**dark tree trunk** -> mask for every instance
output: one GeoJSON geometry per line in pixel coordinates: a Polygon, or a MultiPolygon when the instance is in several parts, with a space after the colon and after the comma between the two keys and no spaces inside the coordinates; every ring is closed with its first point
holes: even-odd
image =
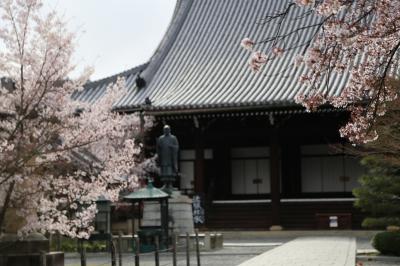
{"type": "Polygon", "coordinates": [[[0,229],[1,231],[4,225],[5,215],[9,206],[12,193],[14,189],[15,183],[15,181],[13,181],[10,185],[7,191],[6,196],[4,203],[4,204],[1,209],[0,216],[0,229]]]}

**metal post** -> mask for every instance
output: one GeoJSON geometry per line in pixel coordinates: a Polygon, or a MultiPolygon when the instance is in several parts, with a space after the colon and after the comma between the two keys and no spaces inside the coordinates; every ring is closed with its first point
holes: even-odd
{"type": "Polygon", "coordinates": [[[200,251],[199,244],[198,229],[196,229],[195,232],[196,249],[197,263],[198,266],[202,265],[200,263],[200,251]]]}
{"type": "Polygon", "coordinates": [[[159,237],[157,234],[155,237],[155,265],[157,266],[161,265],[159,263],[159,237]]]}
{"type": "Polygon", "coordinates": [[[140,250],[140,243],[139,238],[136,234],[134,237],[135,243],[135,266],[140,266],[139,258],[140,250]]]}
{"type": "Polygon", "coordinates": [[[175,234],[173,234],[172,239],[172,247],[173,255],[172,253],[173,262],[173,266],[177,266],[177,235],[175,234]]]}
{"type": "Polygon", "coordinates": [[[83,240],[78,240],[78,246],[80,253],[81,262],[81,266],[86,266],[86,251],[85,249],[83,240]]]}
{"type": "Polygon", "coordinates": [[[187,231],[186,236],[186,258],[187,266],[190,266],[190,249],[189,245],[190,243],[189,234],[187,231]]]}
{"type": "Polygon", "coordinates": [[[160,200],[161,224],[162,233],[161,238],[161,242],[163,245],[167,245],[168,241],[168,199],[165,198],[160,200]]]}
{"type": "Polygon", "coordinates": [[[114,243],[112,239],[112,236],[110,239],[111,256],[111,264],[112,266],[116,266],[116,249],[114,243]]]}
{"type": "Polygon", "coordinates": [[[61,234],[58,233],[56,236],[56,247],[57,251],[61,251],[61,245],[62,239],[61,234]]]}
{"type": "Polygon", "coordinates": [[[47,262],[46,253],[47,252],[43,251],[41,252],[40,253],[40,266],[46,266],[47,262]]]}
{"type": "Polygon", "coordinates": [[[117,248],[118,250],[118,254],[119,266],[122,266],[123,265],[122,258],[122,236],[121,232],[119,232],[118,239],[118,244],[117,248]]]}

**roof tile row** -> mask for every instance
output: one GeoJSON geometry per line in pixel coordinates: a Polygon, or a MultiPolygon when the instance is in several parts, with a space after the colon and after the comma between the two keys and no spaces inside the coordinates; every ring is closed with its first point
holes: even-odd
{"type": "MultiPolygon", "coordinates": [[[[258,73],[254,73],[248,66],[249,53],[240,47],[240,41],[245,37],[261,40],[275,35],[277,24],[262,25],[257,23],[267,16],[284,9],[291,0],[180,0],[177,4],[170,26],[158,49],[149,63],[123,73],[126,78],[127,95],[115,104],[116,109],[130,110],[143,106],[146,98],[152,100],[150,110],[174,110],[211,108],[269,106],[295,106],[294,99],[298,93],[306,93],[308,88],[298,82],[298,78],[308,70],[303,66],[294,68],[294,57],[305,49],[297,45],[310,39],[315,32],[314,28],[308,28],[296,34],[292,34],[286,41],[285,47],[298,47],[287,51],[277,60],[272,60],[258,73]],[[137,73],[142,70],[148,86],[140,90],[135,87],[134,81],[137,73]]],[[[312,16],[301,20],[293,19],[299,15],[299,9],[294,9],[284,24],[282,30],[282,34],[291,32],[301,26],[317,22],[320,17],[312,16]]],[[[92,101],[101,96],[106,85],[114,81],[116,76],[89,84],[87,89],[77,99],[85,98],[92,101]]],[[[338,95],[349,77],[345,75],[337,75],[330,80],[328,95],[338,95]]],[[[257,49],[268,52],[270,44],[257,44],[257,49]]]]}

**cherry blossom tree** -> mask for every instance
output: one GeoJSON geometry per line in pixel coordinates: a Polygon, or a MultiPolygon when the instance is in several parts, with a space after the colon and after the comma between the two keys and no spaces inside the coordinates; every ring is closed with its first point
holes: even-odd
{"type": "Polygon", "coordinates": [[[113,111],[113,103],[124,94],[124,80],[120,79],[114,84],[108,87],[103,97],[91,104],[72,100],[71,96],[74,92],[82,90],[91,72],[89,68],[77,79],[68,78],[75,67],[70,59],[74,49],[74,34],[69,32],[64,21],[54,11],[44,15],[41,0],[1,0],[0,5],[1,20],[0,37],[0,74],[2,78],[0,92],[0,203],[1,209],[0,226],[15,221],[7,221],[7,212],[12,210],[25,220],[19,229],[19,233],[28,233],[33,231],[59,233],[70,237],[87,238],[93,230],[92,221],[97,211],[95,202],[101,195],[113,201],[117,200],[120,191],[128,186],[133,187],[137,185],[137,171],[140,148],[137,138],[143,128],[151,127],[151,120],[145,120],[145,125],[137,115],[120,114],[113,111]]]}
{"type": "Polygon", "coordinates": [[[252,52],[249,64],[254,71],[259,71],[262,66],[271,60],[279,60],[279,56],[294,47],[303,46],[306,53],[294,57],[294,65],[304,64],[308,69],[308,74],[301,76],[299,82],[305,83],[310,89],[307,94],[297,95],[296,102],[301,104],[311,111],[322,105],[329,104],[335,107],[347,109],[350,113],[350,119],[347,124],[340,129],[341,136],[346,137],[352,142],[358,144],[376,140],[378,135],[373,126],[377,118],[385,114],[388,103],[396,99],[396,89],[388,83],[388,78],[395,77],[399,62],[400,32],[400,6],[398,1],[384,0],[296,0],[288,1],[284,10],[277,10],[272,14],[261,21],[266,28],[271,23],[277,24],[275,36],[267,36],[262,40],[243,39],[241,45],[252,52]],[[332,75],[350,74],[346,85],[342,88],[340,95],[334,96],[326,94],[329,89],[329,81],[332,75]],[[302,43],[295,43],[288,41],[293,35],[304,34],[305,31],[312,32],[309,39],[302,43]],[[288,32],[284,32],[282,25],[289,19],[298,21],[298,27],[288,32]],[[270,45],[267,51],[259,51],[255,48],[261,43],[270,45]],[[310,16],[319,17],[311,20],[310,16]]]}

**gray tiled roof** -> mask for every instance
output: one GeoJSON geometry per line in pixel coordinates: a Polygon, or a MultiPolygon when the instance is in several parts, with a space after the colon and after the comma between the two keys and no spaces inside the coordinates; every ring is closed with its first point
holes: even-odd
{"type": "Polygon", "coordinates": [[[135,80],[138,73],[147,67],[147,63],[135,67],[125,71],[106,78],[91,82],[86,83],[82,91],[77,91],[72,94],[72,98],[75,100],[92,103],[98,99],[104,94],[107,87],[108,86],[116,82],[118,77],[122,77],[125,78],[126,86],[127,90],[129,90],[135,86],[135,80]]]}
{"type": "MultiPolygon", "coordinates": [[[[261,19],[278,11],[282,11],[291,0],[178,0],[172,21],[161,43],[141,76],[147,81],[147,87],[138,90],[128,82],[128,94],[115,104],[116,108],[122,110],[133,110],[142,105],[147,97],[151,100],[152,104],[149,109],[153,111],[183,111],[214,110],[234,108],[241,108],[289,106],[295,105],[294,98],[298,93],[307,91],[307,87],[298,83],[298,77],[307,71],[304,67],[294,68],[293,63],[296,54],[302,53],[303,48],[299,47],[284,53],[282,57],[271,62],[262,68],[261,72],[255,74],[248,66],[249,52],[240,47],[240,42],[245,36],[257,40],[273,36],[277,26],[274,24],[256,25],[261,19]]],[[[311,16],[306,19],[298,20],[291,19],[300,14],[301,9],[297,8],[289,16],[283,26],[283,33],[296,29],[301,23],[305,25],[315,23],[319,18],[315,16],[311,16]]],[[[286,41],[286,47],[297,45],[309,39],[314,33],[314,29],[308,29],[291,36],[286,41]]],[[[334,76],[330,81],[329,91],[324,91],[330,95],[338,95],[347,81],[347,76],[334,76]]],[[[268,50],[268,45],[260,44],[257,48],[264,51],[268,50]]]]}

